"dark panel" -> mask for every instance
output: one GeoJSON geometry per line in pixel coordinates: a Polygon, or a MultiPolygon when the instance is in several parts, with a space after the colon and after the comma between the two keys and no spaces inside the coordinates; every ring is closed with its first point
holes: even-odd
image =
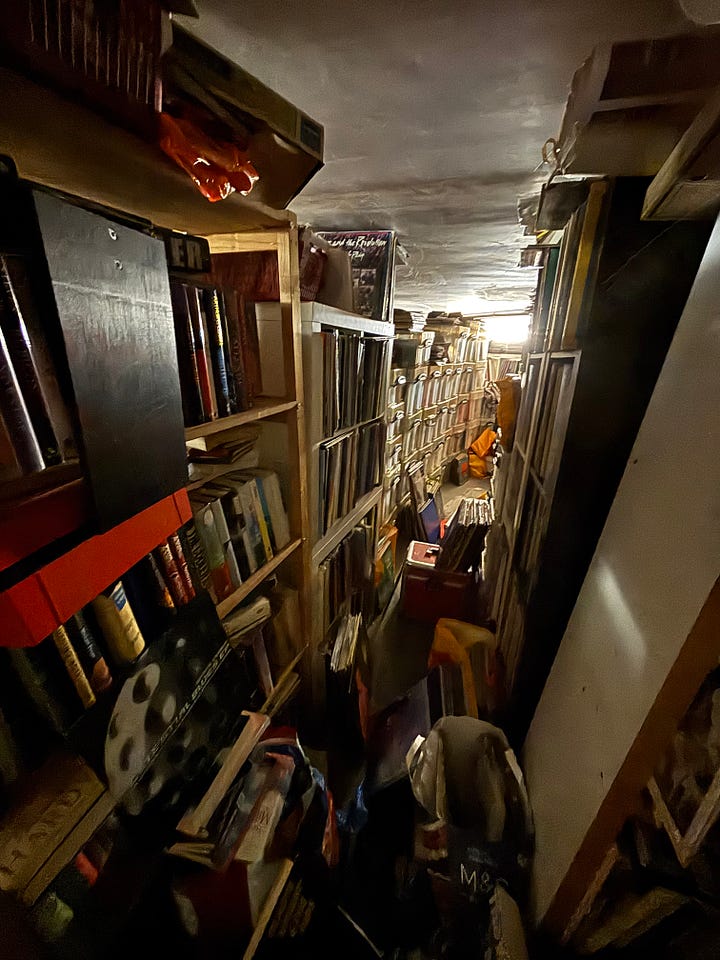
{"type": "Polygon", "coordinates": [[[181,401],[169,287],[163,243],[47,194],[35,192],[35,202],[67,354],[82,432],[82,454],[101,528],[108,529],[180,488],[186,480],[185,453],[181,401]]]}

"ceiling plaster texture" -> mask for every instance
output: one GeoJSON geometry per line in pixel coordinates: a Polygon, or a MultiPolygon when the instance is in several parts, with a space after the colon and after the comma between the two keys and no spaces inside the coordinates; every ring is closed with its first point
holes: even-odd
{"type": "Polygon", "coordinates": [[[548,171],[536,171],[543,141],[557,133],[572,74],[597,43],[666,35],[689,28],[676,0],[509,0],[502,2],[459,0],[453,2],[358,0],[197,0],[200,20],[182,20],[185,26],[326,126],[326,164],[291,205],[301,221],[323,229],[395,228],[408,258],[397,275],[396,305],[421,309],[445,308],[471,299],[527,303],[536,281],[536,271],[518,268],[519,252],[529,242],[517,220],[517,196],[537,192],[548,171]]]}

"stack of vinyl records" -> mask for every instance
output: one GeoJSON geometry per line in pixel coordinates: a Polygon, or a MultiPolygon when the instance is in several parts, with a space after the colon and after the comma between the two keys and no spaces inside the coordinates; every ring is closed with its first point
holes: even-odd
{"type": "Polygon", "coordinates": [[[424,315],[418,311],[412,311],[396,308],[394,311],[393,319],[396,332],[420,332],[424,329],[426,321],[424,315]]]}
{"type": "Polygon", "coordinates": [[[486,536],[493,519],[493,511],[491,502],[485,499],[475,498],[463,498],[449,523],[442,541],[440,554],[436,563],[436,570],[463,572],[479,566],[486,536]]]}

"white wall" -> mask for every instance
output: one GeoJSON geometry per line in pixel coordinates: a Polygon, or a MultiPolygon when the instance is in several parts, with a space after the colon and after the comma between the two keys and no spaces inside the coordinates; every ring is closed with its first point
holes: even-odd
{"type": "Polygon", "coordinates": [[[536,920],[544,916],[720,571],[720,219],[716,225],[642,424],[614,502],[526,740],[525,770],[536,822],[537,844],[533,878],[536,920]]]}

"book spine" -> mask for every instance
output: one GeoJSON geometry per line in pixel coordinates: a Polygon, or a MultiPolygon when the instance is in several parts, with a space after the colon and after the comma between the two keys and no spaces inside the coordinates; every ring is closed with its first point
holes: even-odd
{"type": "Polygon", "coordinates": [[[41,386],[33,352],[33,348],[17,301],[14,294],[4,258],[0,258],[0,325],[3,331],[7,348],[41,454],[46,466],[60,463],[62,458],[41,386]]]}
{"type": "Polygon", "coordinates": [[[283,549],[290,541],[290,533],[287,512],[284,505],[278,476],[273,472],[262,479],[270,511],[277,549],[283,549]]]}
{"type": "Polygon", "coordinates": [[[145,647],[145,642],[124,590],[122,581],[118,581],[106,594],[100,594],[91,604],[109,648],[119,662],[132,662],[141,654],[145,647]]]}
{"type": "Polygon", "coordinates": [[[235,380],[233,376],[230,355],[226,301],[224,292],[220,289],[214,290],[214,296],[217,302],[222,338],[223,355],[229,399],[229,408],[231,415],[238,412],[235,380]]]}
{"type": "Polygon", "coordinates": [[[213,366],[213,349],[211,335],[211,321],[208,315],[203,289],[195,288],[195,292],[198,308],[202,333],[203,345],[207,369],[207,374],[211,405],[211,418],[216,419],[219,415],[219,409],[217,388],[213,366]]]}
{"type": "Polygon", "coordinates": [[[265,514],[258,489],[258,485],[255,479],[248,482],[252,499],[253,507],[257,520],[266,561],[272,560],[273,554],[268,527],[265,518],[265,514]]]}
{"type": "Polygon", "coordinates": [[[233,504],[237,520],[239,532],[239,536],[247,566],[247,575],[254,573],[258,568],[258,563],[253,541],[248,526],[245,507],[239,494],[236,494],[233,499],[233,504]]]}
{"type": "Polygon", "coordinates": [[[196,576],[195,581],[196,590],[209,588],[211,584],[210,573],[205,553],[194,522],[190,521],[182,528],[180,536],[185,539],[188,548],[185,552],[186,560],[189,556],[189,566],[191,565],[196,576]]]}
{"type": "Polygon", "coordinates": [[[182,401],[185,424],[189,426],[201,423],[205,420],[199,374],[197,363],[197,354],[189,308],[187,290],[186,286],[176,281],[171,281],[171,293],[182,401]]]}
{"type": "Polygon", "coordinates": [[[270,511],[263,480],[260,476],[255,476],[254,481],[258,495],[262,513],[269,540],[270,548],[272,553],[277,552],[277,543],[271,517],[270,511]]]}
{"type": "Polygon", "coordinates": [[[64,628],[70,636],[85,674],[94,693],[102,693],[112,685],[112,676],[105,659],[101,652],[85,618],[82,613],[78,611],[64,628]]]}
{"type": "Polygon", "coordinates": [[[160,607],[169,610],[175,610],[175,605],[169,589],[156,560],[151,552],[146,557],[150,576],[154,586],[156,603],[160,607]]]}
{"type": "Polygon", "coordinates": [[[239,495],[251,552],[258,567],[263,566],[267,559],[259,525],[259,520],[255,508],[250,483],[246,482],[240,490],[239,495]]]}
{"type": "Polygon", "coordinates": [[[238,310],[238,298],[235,290],[226,290],[224,293],[225,313],[227,328],[227,351],[230,362],[230,370],[235,386],[235,398],[237,409],[241,413],[249,408],[246,376],[243,355],[242,336],[238,310]]]}
{"type": "Polygon", "coordinates": [[[242,341],[242,349],[247,388],[248,403],[251,408],[262,391],[262,380],[260,364],[260,353],[255,306],[251,301],[239,298],[238,309],[242,341]]]}
{"type": "Polygon", "coordinates": [[[42,392],[55,436],[58,442],[61,460],[77,459],[78,454],[73,425],[68,406],[68,401],[61,388],[53,352],[60,349],[59,343],[50,344],[51,335],[46,317],[42,316],[33,284],[32,261],[28,264],[22,256],[5,256],[3,260],[18,313],[22,320],[33,350],[33,357],[42,392]]]}
{"type": "Polygon", "coordinates": [[[188,601],[194,598],[196,594],[188,564],[181,541],[177,533],[172,535],[167,539],[181,579],[184,591],[188,601]]]}
{"type": "Polygon", "coordinates": [[[87,709],[96,703],[96,697],[85,674],[77,654],[64,627],[60,625],[52,634],[54,643],[59,653],[68,674],[83,705],[87,709]]]}
{"type": "Polygon", "coordinates": [[[218,414],[221,418],[230,415],[231,411],[230,398],[225,360],[223,333],[220,313],[219,300],[216,290],[202,290],[202,297],[208,329],[209,339],[209,351],[217,401],[218,414]]]}
{"type": "Polygon", "coordinates": [[[186,291],[196,353],[196,360],[204,417],[206,421],[214,418],[218,414],[214,405],[214,396],[207,348],[206,329],[203,319],[198,288],[187,286],[186,291]]]}
{"type": "Polygon", "coordinates": [[[44,469],[45,465],[15,373],[3,333],[0,326],[0,413],[10,438],[19,464],[23,473],[32,473],[44,469]]]}
{"type": "Polygon", "coordinates": [[[217,533],[222,546],[225,559],[233,586],[233,588],[237,588],[242,582],[236,556],[234,552],[223,499],[218,497],[211,504],[217,533]]]}
{"type": "Polygon", "coordinates": [[[197,530],[206,552],[212,585],[217,599],[221,600],[227,597],[232,592],[233,587],[223,548],[215,524],[213,510],[209,505],[201,508],[196,516],[196,522],[197,530]]]}
{"type": "Polygon", "coordinates": [[[176,606],[181,606],[188,602],[189,598],[186,594],[182,579],[168,542],[163,542],[156,548],[157,556],[159,560],[160,566],[170,590],[172,598],[176,606]]]}

